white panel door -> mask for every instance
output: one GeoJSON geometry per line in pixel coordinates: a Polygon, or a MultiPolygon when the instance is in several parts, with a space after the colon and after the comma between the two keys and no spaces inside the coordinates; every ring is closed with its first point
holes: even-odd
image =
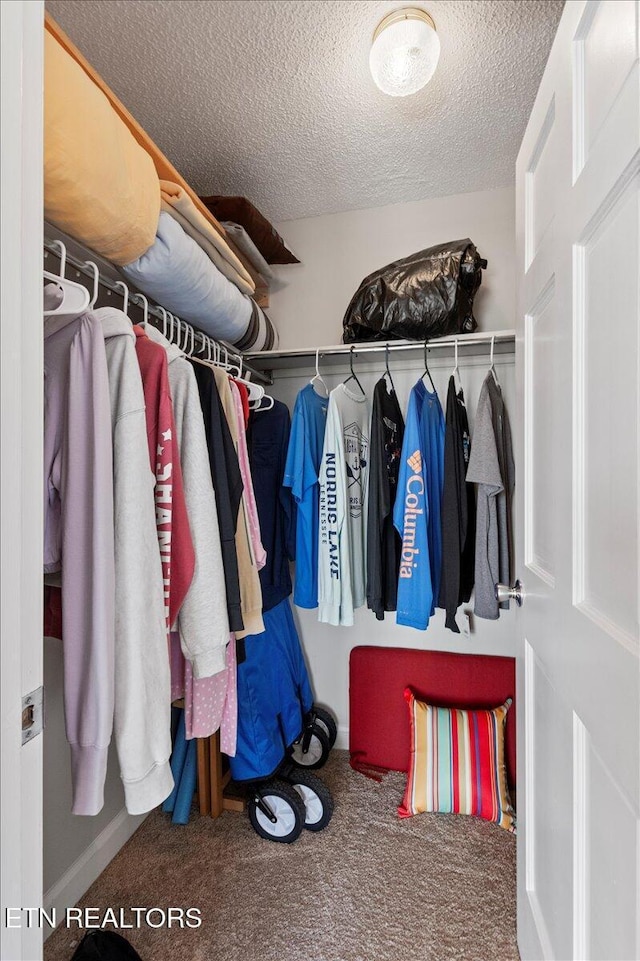
{"type": "Polygon", "coordinates": [[[639,34],[640,4],[635,0],[572,0],[566,6],[517,161],[518,323],[518,475],[521,479],[518,524],[519,571],[528,595],[519,616],[518,935],[522,959],[635,959],[640,954],[640,876],[639,459],[640,97],[639,34]]]}
{"type": "Polygon", "coordinates": [[[43,1],[39,0],[4,0],[0,5],[1,128],[0,373],[1,405],[0,454],[0,547],[1,551],[0,614],[1,634],[0,825],[2,917],[0,924],[0,956],[3,961],[37,961],[42,955],[42,930],[23,913],[7,917],[6,909],[40,908],[42,900],[42,736],[37,737],[22,746],[21,727],[22,697],[42,685],[42,438],[43,434],[42,225],[42,138],[43,1]]]}

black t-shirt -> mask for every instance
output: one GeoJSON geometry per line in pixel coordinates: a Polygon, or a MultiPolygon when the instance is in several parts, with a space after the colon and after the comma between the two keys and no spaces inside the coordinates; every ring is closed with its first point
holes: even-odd
{"type": "Polygon", "coordinates": [[[441,512],[443,546],[441,580],[438,606],[446,610],[445,626],[454,632],[460,633],[455,618],[458,606],[469,600],[474,585],[476,508],[473,484],[465,482],[471,446],[467,413],[462,389],[456,393],[455,378],[450,376],[447,397],[444,462],[444,481],[441,512]]]}
{"type": "Polygon", "coordinates": [[[235,538],[238,513],[243,491],[243,485],[237,454],[215,382],[213,371],[204,365],[192,362],[198,385],[205,426],[211,473],[215,492],[223,563],[230,631],[243,631],[237,556],[235,538]]]}
{"type": "Polygon", "coordinates": [[[404,422],[395,390],[387,388],[387,382],[384,377],[379,380],[374,389],[370,441],[370,460],[367,547],[367,605],[375,613],[378,620],[384,620],[384,611],[395,611],[397,604],[397,585],[401,546],[401,539],[393,524],[393,509],[395,500],[404,430],[404,422]]]}

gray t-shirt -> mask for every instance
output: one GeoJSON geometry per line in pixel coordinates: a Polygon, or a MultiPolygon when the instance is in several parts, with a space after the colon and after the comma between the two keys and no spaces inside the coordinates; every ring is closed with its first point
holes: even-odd
{"type": "Polygon", "coordinates": [[[475,599],[474,610],[477,616],[496,620],[499,616],[499,606],[495,596],[495,585],[500,582],[509,584],[511,579],[512,535],[511,504],[515,481],[515,472],[509,423],[501,389],[490,372],[483,383],[478,404],[470,459],[466,480],[478,484],[475,566],[475,599]]]}

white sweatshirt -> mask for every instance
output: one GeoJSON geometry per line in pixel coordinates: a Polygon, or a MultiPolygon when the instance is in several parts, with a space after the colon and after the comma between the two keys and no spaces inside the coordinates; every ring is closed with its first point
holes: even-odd
{"type": "Polygon", "coordinates": [[[99,308],[94,313],[102,324],[107,358],[113,439],[113,479],[115,546],[115,701],[114,728],[127,809],[130,814],[145,813],[160,804],[171,792],[174,784],[169,763],[171,751],[171,688],[163,590],[163,579],[156,527],[154,492],[155,479],[150,468],[143,387],[135,347],[135,334],[125,313],[112,308],[99,308]]]}
{"type": "Polygon", "coordinates": [[[319,609],[318,620],[333,625],[352,626],[354,610],[364,604],[366,596],[366,539],[368,504],[368,475],[370,413],[368,400],[359,390],[340,384],[330,393],[319,482],[320,488],[318,574],[319,609]]]}
{"type": "Polygon", "coordinates": [[[205,429],[197,382],[192,368],[181,351],[149,324],[146,329],[147,335],[166,349],[169,363],[169,377],[182,471],[184,491],[195,555],[195,568],[190,587],[179,614],[178,626],[183,654],[192,664],[195,678],[212,676],[226,670],[226,648],[229,638],[229,631],[224,574],[215,493],[212,483],[205,429]]]}

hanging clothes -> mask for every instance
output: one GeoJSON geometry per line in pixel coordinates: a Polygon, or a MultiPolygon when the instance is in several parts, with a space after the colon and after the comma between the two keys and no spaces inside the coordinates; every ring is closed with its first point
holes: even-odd
{"type": "Polygon", "coordinates": [[[435,606],[439,596],[442,559],[442,532],[441,509],[444,473],[445,418],[437,393],[428,391],[422,380],[416,386],[421,406],[420,426],[422,438],[422,449],[425,459],[425,473],[426,491],[429,507],[427,530],[433,594],[432,599],[431,615],[435,614],[435,606]]]}
{"type": "Polygon", "coordinates": [[[242,397],[241,386],[246,396],[246,388],[230,379],[229,384],[235,407],[238,456],[243,483],[246,511],[246,520],[251,542],[252,554],[259,573],[264,567],[267,559],[265,549],[262,543],[260,523],[249,460],[249,456],[247,448],[246,427],[242,397]]]}
{"type": "Polygon", "coordinates": [[[112,308],[100,308],[94,312],[102,325],[107,359],[113,438],[116,618],[115,623],[115,704],[114,727],[127,809],[130,814],[145,813],[162,802],[174,787],[169,763],[171,748],[170,724],[171,716],[169,663],[164,605],[162,569],[158,547],[153,490],[155,478],[150,469],[143,386],[135,349],[135,335],[127,315],[112,308]]]}
{"type": "Polygon", "coordinates": [[[276,400],[272,409],[251,411],[248,435],[249,455],[261,532],[266,551],[266,565],[259,571],[263,603],[263,612],[270,610],[291,594],[292,588],[289,561],[295,559],[295,536],[296,516],[295,503],[288,487],[283,486],[284,472],[289,442],[290,422],[288,408],[282,403],[276,400]]]}
{"type": "Polygon", "coordinates": [[[167,355],[164,349],[149,338],[141,326],[134,325],[136,353],[141,374],[144,393],[147,431],[151,468],[155,475],[156,524],[162,564],[167,631],[174,624],[191,583],[195,566],[195,557],[184,494],[182,473],[169,384],[167,355]]]}
{"type": "Polygon", "coordinates": [[[425,454],[420,422],[421,414],[421,394],[415,386],[410,393],[393,516],[395,526],[402,540],[397,597],[397,623],[424,631],[428,625],[432,608],[433,590],[429,552],[428,529],[429,503],[427,493],[425,454]]]}
{"type": "Polygon", "coordinates": [[[225,579],[215,494],[212,482],[204,421],[197,382],[192,365],[186,360],[181,350],[167,340],[152,326],[147,327],[148,336],[165,349],[168,362],[168,371],[177,441],[181,464],[185,498],[195,558],[193,577],[178,617],[179,638],[183,654],[192,664],[195,679],[210,677],[226,670],[226,649],[229,637],[229,623],[226,600],[225,579]]]}
{"type": "Polygon", "coordinates": [[[367,543],[367,606],[375,613],[377,620],[384,620],[384,611],[395,611],[397,604],[397,589],[401,547],[401,540],[395,528],[392,513],[395,502],[404,432],[404,422],[395,390],[388,388],[386,377],[382,377],[374,387],[371,433],[367,543]]]}
{"type": "Polygon", "coordinates": [[[319,521],[319,474],[322,457],[328,405],[328,399],[319,395],[310,382],[299,392],[295,403],[283,482],[291,491],[297,505],[295,554],[296,560],[294,603],[301,608],[314,609],[318,606],[318,543],[319,521]]]}
{"type": "Polygon", "coordinates": [[[171,632],[171,657],[172,701],[184,697],[185,736],[187,740],[198,737],[208,737],[220,730],[220,750],[231,757],[236,750],[238,704],[237,699],[237,679],[236,646],[233,634],[229,636],[225,654],[225,668],[214,676],[198,678],[194,677],[193,664],[182,656],[178,634],[171,632]]]}
{"type": "MultiPolygon", "coordinates": [[[[70,745],[73,788],[73,814],[96,815],[103,807],[107,757],[114,717],[114,649],[115,589],[112,436],[107,359],[100,320],[90,312],[77,317],[44,317],[44,573],[62,580],[62,632],[64,657],[64,700],[66,735],[70,745]]],[[[53,309],[58,301],[53,292],[45,288],[45,309],[53,309]]]]}
{"type": "Polygon", "coordinates": [[[335,625],[352,626],[354,610],[364,605],[366,597],[366,542],[370,411],[366,396],[360,392],[356,393],[343,383],[330,393],[320,475],[318,580],[319,584],[319,621],[335,625]]]}
{"type": "Polygon", "coordinates": [[[401,462],[394,516],[395,526],[402,538],[402,551],[398,584],[397,623],[425,630],[435,610],[435,601],[438,597],[442,553],[441,502],[444,462],[444,417],[437,393],[428,391],[421,378],[411,391],[401,462]]]}
{"type": "Polygon", "coordinates": [[[248,390],[244,383],[242,383],[234,378],[230,380],[237,386],[240,393],[240,398],[241,398],[245,430],[248,428],[250,411],[249,405],[248,390]]]}
{"type": "MultiPolygon", "coordinates": [[[[235,539],[238,563],[243,629],[235,632],[238,639],[248,634],[261,634],[264,629],[262,618],[262,598],[257,563],[249,532],[249,510],[247,504],[247,497],[241,480],[240,504],[237,513],[235,539]]],[[[239,429],[235,403],[233,399],[229,378],[225,371],[215,367],[213,374],[221,405],[223,417],[227,422],[237,463],[239,463],[239,429]]]]}
{"type": "Polygon", "coordinates": [[[475,599],[474,610],[477,616],[489,619],[498,619],[500,607],[508,609],[508,602],[499,605],[495,595],[495,587],[498,582],[511,584],[512,533],[511,528],[511,502],[515,481],[515,467],[513,457],[510,427],[501,389],[490,371],[483,382],[475,420],[473,444],[467,474],[467,481],[478,483],[475,561],[475,599]]]}
{"type": "Polygon", "coordinates": [[[446,611],[445,627],[456,633],[460,633],[455,617],[457,609],[461,604],[469,601],[474,585],[474,565],[476,513],[475,496],[472,485],[465,480],[470,456],[471,442],[463,390],[456,391],[455,379],[452,375],[449,380],[446,413],[444,464],[444,481],[442,501],[442,535],[443,549],[439,601],[438,606],[446,611]]]}
{"type": "Polygon", "coordinates": [[[229,627],[234,632],[243,630],[236,540],[236,527],[242,492],[242,481],[237,455],[215,382],[213,371],[210,367],[191,361],[199,392],[207,442],[210,469],[215,495],[224,571],[229,627]]]}

